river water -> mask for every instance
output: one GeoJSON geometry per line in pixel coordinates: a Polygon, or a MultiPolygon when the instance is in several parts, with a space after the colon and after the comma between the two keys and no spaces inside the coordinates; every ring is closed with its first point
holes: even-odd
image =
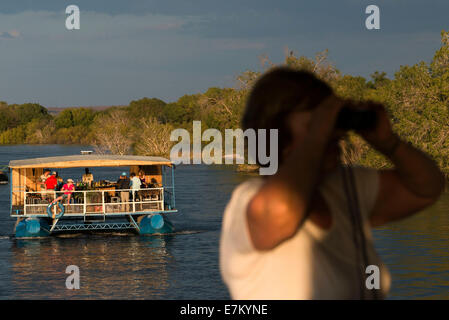
{"type": "MultiPolygon", "coordinates": [[[[180,212],[171,219],[176,229],[175,234],[159,236],[139,236],[122,233],[100,234],[76,234],[69,237],[51,237],[47,239],[21,240],[13,237],[14,220],[9,217],[9,186],[0,186],[0,299],[228,299],[229,295],[221,280],[218,267],[218,244],[223,210],[235,186],[248,178],[247,174],[238,173],[230,166],[196,166],[177,166],[175,177],[177,206],[180,212]],[[68,276],[65,272],[68,265],[77,265],[80,270],[80,290],[66,290],[65,281],[68,276]]],[[[393,281],[389,299],[449,299],[449,191],[434,206],[408,219],[374,231],[376,248],[392,273],[393,281]]],[[[0,165],[8,164],[9,160],[38,157],[77,154],[87,147],[50,145],[46,146],[0,146],[0,165]]],[[[93,169],[96,179],[103,178],[116,179],[121,172],[120,168],[93,169]]],[[[60,172],[64,178],[81,176],[82,169],[60,172]]]]}

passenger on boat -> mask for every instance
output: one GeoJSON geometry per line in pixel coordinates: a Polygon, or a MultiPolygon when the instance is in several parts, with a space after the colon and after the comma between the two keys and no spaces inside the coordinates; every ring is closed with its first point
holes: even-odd
{"type": "Polygon", "coordinates": [[[46,188],[45,183],[48,177],[49,179],[51,171],[50,169],[44,169],[44,171],[42,175],[40,176],[40,180],[42,189],[45,189],[46,188]]]}
{"type": "Polygon", "coordinates": [[[75,187],[74,182],[72,179],[68,179],[66,185],[65,183],[61,191],[65,192],[64,193],[63,195],[58,197],[50,203],[52,204],[62,200],[67,199],[67,203],[70,204],[72,194],[75,190],[75,187]]]}
{"type": "MultiPolygon", "coordinates": [[[[153,199],[159,199],[160,195],[160,190],[150,190],[146,191],[147,194],[148,195],[153,199]]],[[[149,185],[148,184],[148,188],[153,189],[151,188],[156,188],[161,187],[155,178],[151,178],[151,181],[149,185]]]]}
{"type": "Polygon", "coordinates": [[[144,171],[140,170],[139,173],[139,178],[141,182],[141,186],[147,187],[146,186],[146,179],[144,171]]]}
{"type": "Polygon", "coordinates": [[[137,199],[137,198],[141,199],[140,198],[141,180],[137,177],[135,173],[131,173],[131,187],[134,201],[138,200],[137,199]]]}
{"type": "Polygon", "coordinates": [[[46,190],[55,190],[56,187],[58,183],[57,180],[56,176],[56,172],[53,172],[45,181],[46,190]]]}
{"type": "Polygon", "coordinates": [[[40,182],[40,187],[41,191],[43,191],[42,195],[41,195],[43,199],[47,200],[47,201],[52,198],[51,197],[44,191],[47,190],[47,186],[46,183],[47,179],[51,177],[51,170],[49,169],[44,169],[44,171],[39,180],[40,182]]]}
{"type": "Polygon", "coordinates": [[[94,179],[93,175],[94,174],[90,173],[89,168],[85,168],[85,174],[83,174],[82,178],[82,182],[87,184],[89,187],[91,186],[94,179]]]}
{"type": "Polygon", "coordinates": [[[158,188],[159,186],[159,185],[156,179],[154,177],[153,179],[152,177],[151,182],[149,186],[149,188],[158,188]]]}
{"type": "Polygon", "coordinates": [[[64,181],[62,177],[56,172],[57,185],[55,189],[56,191],[60,191],[62,188],[64,184],[64,181]]]}
{"type": "Polygon", "coordinates": [[[121,205],[121,210],[125,212],[128,212],[129,208],[129,193],[130,193],[128,189],[130,189],[130,180],[128,177],[126,172],[123,172],[119,178],[117,182],[117,189],[120,190],[127,190],[125,191],[120,191],[121,205]]]}

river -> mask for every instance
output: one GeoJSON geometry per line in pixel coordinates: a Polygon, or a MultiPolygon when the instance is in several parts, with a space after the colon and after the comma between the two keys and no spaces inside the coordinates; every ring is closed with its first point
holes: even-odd
{"type": "MultiPolygon", "coordinates": [[[[76,234],[69,237],[51,237],[47,239],[31,240],[16,239],[13,235],[14,219],[9,218],[9,186],[0,186],[0,299],[228,299],[229,295],[221,279],[218,267],[218,244],[223,210],[235,186],[248,178],[247,174],[237,172],[230,166],[217,166],[194,165],[176,167],[176,203],[180,212],[172,220],[176,229],[175,234],[159,236],[139,236],[122,233],[96,234],[76,234]],[[68,265],[77,265],[80,270],[80,290],[66,290],[65,281],[68,276],[65,272],[68,265]]],[[[393,280],[389,299],[449,299],[449,192],[445,192],[439,201],[432,207],[408,219],[374,230],[376,248],[391,272],[393,280]]],[[[0,146],[0,165],[6,165],[12,159],[78,154],[85,146],[69,146],[50,145],[46,146],[0,146]]],[[[95,169],[95,178],[117,178],[120,173],[120,168],[95,169]]],[[[83,174],[81,169],[63,171],[61,175],[65,178],[83,174]]]]}

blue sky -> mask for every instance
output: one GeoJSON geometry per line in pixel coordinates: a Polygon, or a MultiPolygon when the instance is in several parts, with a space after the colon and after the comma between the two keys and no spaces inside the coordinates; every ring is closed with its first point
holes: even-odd
{"type": "Polygon", "coordinates": [[[36,102],[49,107],[112,105],[128,104],[132,100],[144,97],[157,97],[167,101],[174,101],[182,95],[201,92],[212,86],[233,86],[236,75],[247,69],[260,69],[259,56],[266,55],[277,64],[282,61],[286,47],[300,54],[311,57],[317,52],[329,48],[330,58],[342,72],[367,77],[376,70],[385,71],[391,77],[400,65],[430,60],[440,44],[440,33],[442,29],[448,30],[449,0],[399,0],[377,1],[349,0],[220,0],[167,0],[163,1],[137,0],[130,1],[100,0],[1,0],[0,5],[0,100],[10,103],[36,102]],[[69,31],[65,28],[65,8],[71,4],[79,5],[81,13],[81,30],[69,31]],[[377,4],[381,10],[380,30],[366,30],[364,23],[366,17],[365,8],[370,4],[377,4]]]}

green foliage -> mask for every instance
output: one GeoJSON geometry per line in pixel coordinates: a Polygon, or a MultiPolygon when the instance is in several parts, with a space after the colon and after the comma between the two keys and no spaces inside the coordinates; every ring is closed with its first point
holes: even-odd
{"type": "Polygon", "coordinates": [[[0,144],[23,144],[25,141],[26,135],[25,131],[25,127],[23,125],[5,131],[0,134],[0,144]]]}
{"type": "Polygon", "coordinates": [[[20,126],[25,125],[29,122],[36,119],[38,120],[47,119],[51,117],[48,113],[46,108],[38,104],[28,103],[20,105],[15,104],[9,105],[3,101],[0,105],[0,114],[2,115],[0,119],[0,132],[20,126]]]}
{"type": "Polygon", "coordinates": [[[328,50],[323,50],[325,51],[319,52],[315,55],[314,59],[310,59],[304,56],[296,57],[295,53],[291,50],[287,55],[285,61],[285,65],[293,68],[299,70],[303,70],[307,71],[312,72],[318,76],[319,78],[332,84],[332,82],[336,80],[340,76],[340,72],[328,58],[328,50]]]}
{"type": "Polygon", "coordinates": [[[344,98],[359,101],[366,99],[367,90],[369,86],[365,78],[359,76],[355,77],[350,75],[346,75],[342,77],[335,81],[334,85],[334,89],[337,94],[344,98]]]}
{"type": "Polygon", "coordinates": [[[178,124],[178,125],[191,123],[193,120],[197,119],[198,105],[198,100],[200,95],[185,95],[180,98],[176,102],[167,104],[164,108],[162,122],[169,123],[178,124]]]}
{"type": "MultiPolygon", "coordinates": [[[[386,74],[377,72],[372,75],[372,82],[368,82],[368,88],[365,92],[364,98],[373,100],[383,103],[387,108],[390,114],[394,130],[402,137],[431,156],[437,163],[446,175],[449,176],[449,64],[449,33],[442,31],[442,46],[436,53],[431,63],[420,62],[411,66],[401,66],[392,80],[386,78],[386,74]]],[[[357,145],[356,156],[350,161],[379,168],[390,166],[389,162],[381,155],[364,144],[360,138],[353,136],[351,140],[352,146],[357,145]]],[[[354,94],[358,94],[359,88],[355,85],[353,89],[347,88],[354,94]]]]}
{"type": "Polygon", "coordinates": [[[157,119],[162,120],[164,111],[164,108],[166,104],[165,102],[159,99],[155,98],[148,98],[147,97],[140,99],[131,101],[127,109],[128,109],[129,116],[133,119],[140,119],[148,117],[153,117],[157,119]]]}
{"type": "Polygon", "coordinates": [[[64,110],[55,117],[55,124],[57,128],[68,128],[78,126],[82,126],[87,127],[92,124],[96,114],[92,109],[86,108],[72,108],[64,110]]]}

